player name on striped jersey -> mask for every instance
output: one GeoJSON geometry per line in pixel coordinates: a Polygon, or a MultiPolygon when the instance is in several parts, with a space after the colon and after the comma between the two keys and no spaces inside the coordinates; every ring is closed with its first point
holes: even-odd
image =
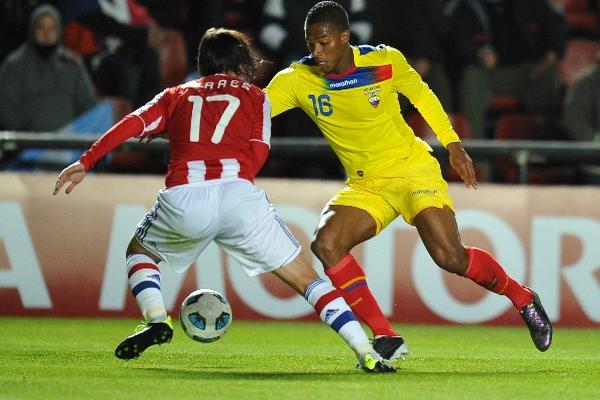
{"type": "Polygon", "coordinates": [[[235,88],[241,88],[249,91],[252,85],[248,83],[241,80],[233,79],[221,79],[217,81],[203,80],[197,80],[191,81],[183,85],[185,87],[191,87],[210,90],[213,89],[224,89],[228,87],[235,88]]]}

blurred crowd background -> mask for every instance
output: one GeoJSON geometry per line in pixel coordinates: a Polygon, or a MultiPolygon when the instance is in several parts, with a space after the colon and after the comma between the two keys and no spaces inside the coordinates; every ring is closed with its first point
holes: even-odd
{"type": "MultiPolygon", "coordinates": [[[[200,38],[207,28],[222,26],[248,33],[264,62],[254,82],[263,87],[277,71],[307,54],[303,28],[306,11],[317,1],[277,0],[0,0],[0,131],[75,133],[101,133],[120,118],[146,102],[162,89],[197,77],[195,56],[200,38]]],[[[385,44],[398,48],[437,94],[462,138],[496,140],[502,139],[600,141],[600,0],[339,0],[349,12],[353,44],[385,44]]],[[[282,159],[271,159],[260,175],[314,178],[341,178],[343,173],[337,162],[324,161],[317,165],[282,159]]],[[[531,171],[531,183],[600,183],[598,168],[592,165],[572,167],[546,165],[541,171],[531,171]]],[[[164,172],[166,160],[140,151],[114,154],[103,169],[114,172],[164,172]]],[[[318,129],[297,109],[273,120],[273,137],[321,137],[318,129]]],[[[31,150],[3,167],[16,170],[58,168],[75,155],[53,154],[31,150]]],[[[516,182],[516,170],[506,163],[478,163],[482,181],[516,182]]],[[[399,98],[404,117],[418,136],[431,139],[434,135],[407,99],[399,98]]]]}

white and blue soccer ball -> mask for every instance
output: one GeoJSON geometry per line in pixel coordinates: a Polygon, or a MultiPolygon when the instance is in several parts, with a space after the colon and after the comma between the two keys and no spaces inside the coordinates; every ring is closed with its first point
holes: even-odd
{"type": "Polygon", "coordinates": [[[189,294],[182,303],[180,310],[180,321],[184,332],[193,340],[204,343],[209,343],[217,340],[224,336],[232,322],[232,311],[229,303],[224,296],[215,290],[207,289],[199,289],[189,294]]]}

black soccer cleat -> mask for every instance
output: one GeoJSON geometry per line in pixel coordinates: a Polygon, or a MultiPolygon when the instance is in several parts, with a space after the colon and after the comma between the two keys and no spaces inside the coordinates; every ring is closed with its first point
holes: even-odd
{"type": "Polygon", "coordinates": [[[156,323],[149,323],[142,325],[140,330],[124,339],[117,347],[115,350],[115,355],[117,358],[127,360],[137,358],[149,347],[153,345],[158,345],[170,342],[173,336],[173,331],[171,318],[169,316],[165,321],[156,323]]]}
{"type": "Polygon", "coordinates": [[[536,292],[531,289],[532,288],[524,287],[533,293],[533,301],[527,305],[523,306],[519,312],[526,323],[529,329],[531,337],[537,349],[543,352],[547,350],[551,345],[553,329],[550,321],[544,309],[540,299],[536,292]]]}
{"type": "Polygon", "coordinates": [[[373,339],[373,346],[374,350],[380,354],[383,359],[391,361],[394,361],[398,359],[403,359],[409,354],[408,348],[404,340],[401,336],[383,336],[373,339]]]}
{"type": "Polygon", "coordinates": [[[370,373],[395,373],[396,369],[392,366],[386,363],[380,355],[374,351],[370,351],[372,352],[364,354],[359,357],[359,365],[365,372],[370,373]]]}

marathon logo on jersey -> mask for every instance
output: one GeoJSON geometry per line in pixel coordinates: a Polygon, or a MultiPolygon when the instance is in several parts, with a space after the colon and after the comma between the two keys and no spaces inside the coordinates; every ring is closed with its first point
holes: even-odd
{"type": "Polygon", "coordinates": [[[420,195],[437,195],[438,191],[437,189],[420,189],[411,192],[411,197],[412,197],[420,195]]]}
{"type": "Polygon", "coordinates": [[[380,65],[382,66],[366,67],[358,67],[353,71],[347,75],[341,76],[330,75],[325,77],[326,83],[326,89],[331,90],[341,90],[367,86],[390,79],[392,76],[392,69],[391,65],[380,65]]]}
{"type": "Polygon", "coordinates": [[[356,79],[345,80],[337,82],[333,82],[329,84],[329,88],[332,89],[343,88],[349,86],[354,86],[358,83],[358,79],[354,78],[356,79]]]}
{"type": "Polygon", "coordinates": [[[374,86],[368,87],[363,90],[363,92],[367,98],[372,107],[376,109],[379,104],[380,100],[380,92],[381,88],[379,84],[374,86]]]}

